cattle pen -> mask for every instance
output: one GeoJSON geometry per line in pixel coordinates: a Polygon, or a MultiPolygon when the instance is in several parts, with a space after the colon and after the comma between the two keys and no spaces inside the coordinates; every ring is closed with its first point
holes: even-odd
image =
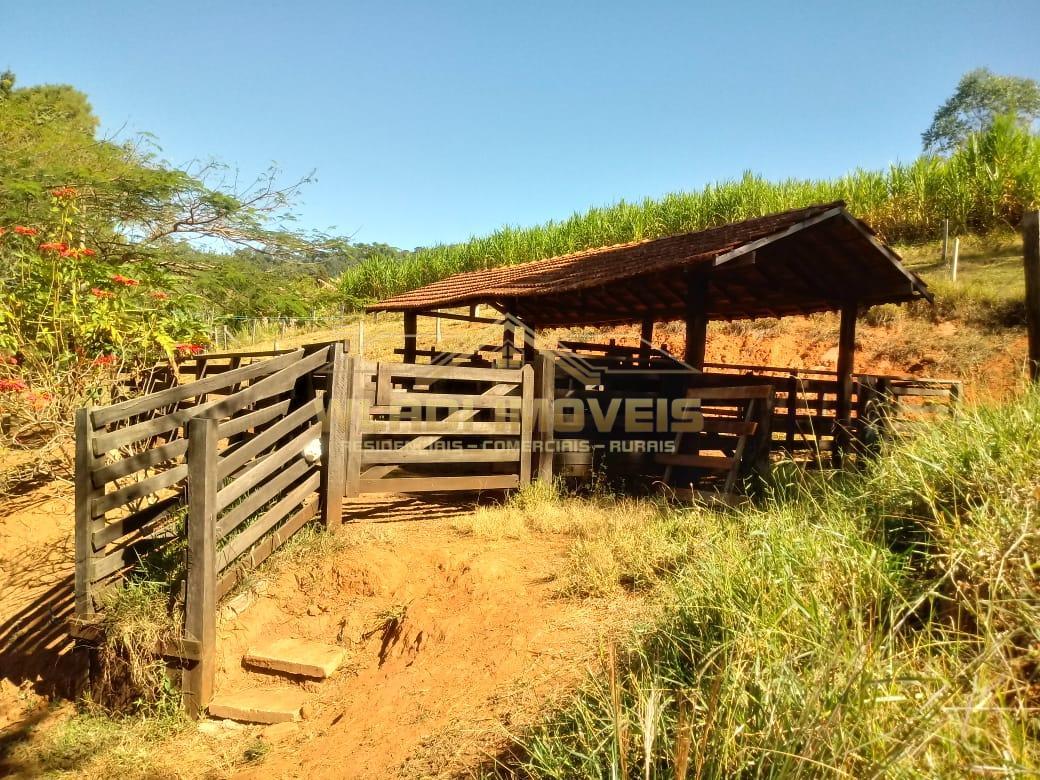
{"type": "Polygon", "coordinates": [[[79,412],[76,419],[76,550],[74,634],[84,645],[96,640],[106,595],[160,560],[171,561],[172,601],[184,616],[181,637],[163,650],[181,674],[180,685],[188,711],[202,713],[212,697],[218,603],[256,567],[309,521],[340,525],[345,501],[376,493],[501,491],[522,488],[533,480],[566,480],[580,486],[602,476],[633,491],[729,504],[741,502],[766,480],[773,460],[785,455],[818,467],[840,467],[871,450],[895,423],[903,405],[951,405],[962,395],[959,381],[867,375],[855,371],[855,332],[858,313],[876,304],[932,300],[926,285],[864,224],[835,202],[697,232],[597,249],[513,266],[464,273],[374,304],[369,311],[399,313],[404,322],[398,361],[367,360],[341,341],[297,349],[200,354],[150,383],[150,391],[79,412]],[[839,311],[838,357],[835,371],[705,362],[708,321],[808,315],[839,311]],[[495,336],[471,351],[453,353],[419,343],[419,317],[477,323],[495,336]],[[547,328],[638,325],[639,345],[566,339],[546,344],[547,328]],[[685,321],[685,350],[677,355],[653,344],[659,322],[685,321]]]}

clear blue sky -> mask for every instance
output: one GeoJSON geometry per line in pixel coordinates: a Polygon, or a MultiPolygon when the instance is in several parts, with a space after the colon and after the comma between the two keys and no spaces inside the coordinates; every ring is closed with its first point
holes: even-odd
{"type": "Polygon", "coordinates": [[[6,0],[0,4],[0,66],[14,69],[21,85],[70,82],[87,93],[108,132],[124,126],[157,134],[166,158],[175,163],[214,156],[250,175],[276,161],[289,178],[317,169],[318,182],[307,187],[299,211],[303,225],[406,247],[459,240],[507,224],[529,225],[597,205],[694,188],[752,170],[770,177],[825,177],[917,156],[920,133],[963,72],[977,66],[1040,79],[1037,0],[975,2],[898,0],[850,3],[723,2],[398,2],[211,0],[207,3],[88,0],[6,0]]]}

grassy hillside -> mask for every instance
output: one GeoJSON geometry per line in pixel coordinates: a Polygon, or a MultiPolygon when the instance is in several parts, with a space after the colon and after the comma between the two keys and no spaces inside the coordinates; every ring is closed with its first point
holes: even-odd
{"type": "Polygon", "coordinates": [[[563,221],[527,228],[505,227],[490,235],[466,242],[420,250],[403,260],[392,256],[375,256],[346,271],[339,281],[339,291],[348,304],[357,306],[464,271],[523,262],[593,247],[687,232],[778,211],[841,199],[846,201],[852,213],[868,222],[890,242],[915,242],[935,238],[945,217],[950,219],[954,233],[983,233],[1017,224],[1023,209],[1040,204],[1040,139],[1009,124],[997,122],[991,130],[974,138],[948,158],[926,157],[882,171],[857,170],[836,180],[790,180],[772,183],[748,173],[738,181],[714,184],[699,192],[674,193],[661,199],[594,208],[563,221]]]}
{"type": "MultiPolygon", "coordinates": [[[[664,613],[623,648],[608,652],[605,666],[570,703],[520,740],[495,773],[552,778],[825,776],[846,777],[951,777],[983,772],[1006,777],[1040,771],[1040,675],[1040,602],[1035,568],[1040,557],[1040,392],[1008,405],[965,412],[943,424],[924,426],[908,440],[896,443],[861,473],[818,482],[791,472],[764,507],[735,514],[622,505],[614,511],[579,506],[589,500],[524,495],[497,528],[552,527],[577,535],[573,568],[561,577],[570,592],[591,593],[622,587],[661,590],[664,613]],[[578,529],[577,517],[595,518],[578,529]]],[[[487,518],[473,532],[496,528],[487,518]]]]}

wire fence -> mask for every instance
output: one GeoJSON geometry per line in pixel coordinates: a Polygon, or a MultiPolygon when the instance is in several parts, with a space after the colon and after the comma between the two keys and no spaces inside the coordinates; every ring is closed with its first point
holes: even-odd
{"type": "MultiPolygon", "coordinates": [[[[212,320],[208,326],[212,351],[225,351],[235,348],[254,347],[258,349],[275,349],[297,345],[319,333],[324,337],[349,339],[354,354],[367,359],[391,360],[403,345],[401,315],[391,313],[371,314],[356,312],[351,314],[295,317],[276,316],[262,317],[231,316],[212,320]]],[[[420,316],[417,331],[417,345],[421,348],[443,349],[452,351],[471,352],[483,344],[502,340],[501,326],[464,323],[420,316]]]]}

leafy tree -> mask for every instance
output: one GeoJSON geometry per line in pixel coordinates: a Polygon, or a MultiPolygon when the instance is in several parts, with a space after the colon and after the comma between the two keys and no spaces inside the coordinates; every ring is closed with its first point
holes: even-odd
{"type": "Polygon", "coordinates": [[[987,130],[999,115],[1013,115],[1023,127],[1029,128],[1040,115],[1040,85],[1035,79],[995,74],[985,67],[970,71],[962,77],[955,92],[936,112],[930,127],[921,135],[925,151],[949,152],[963,144],[971,134],[987,130]]]}
{"type": "Polygon", "coordinates": [[[174,168],[160,159],[159,150],[147,134],[121,141],[96,137],[98,122],[85,95],[69,86],[53,85],[14,88],[14,74],[4,73],[0,81],[0,222],[30,224],[45,221],[51,207],[48,193],[56,187],[75,186],[82,215],[79,226],[88,242],[105,258],[120,263],[151,259],[168,264],[169,245],[176,240],[212,240],[284,257],[298,256],[311,252],[315,237],[302,235],[293,225],[292,204],[305,179],[283,186],[276,170],[269,170],[245,186],[240,186],[237,173],[215,162],[196,162],[184,168],[174,168]]]}

